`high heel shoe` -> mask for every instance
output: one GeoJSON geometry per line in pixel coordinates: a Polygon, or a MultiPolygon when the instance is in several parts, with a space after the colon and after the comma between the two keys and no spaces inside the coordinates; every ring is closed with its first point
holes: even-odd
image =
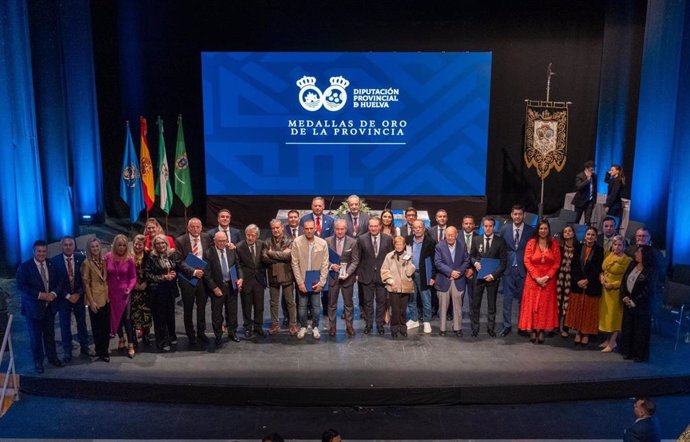
{"type": "Polygon", "coordinates": [[[536,333],[535,332],[531,332],[530,335],[530,342],[535,343],[537,339],[536,337],[536,333]]]}
{"type": "Polygon", "coordinates": [[[600,351],[603,353],[609,353],[614,351],[617,347],[615,344],[613,347],[612,347],[608,345],[600,351]]]}
{"type": "Polygon", "coordinates": [[[133,344],[129,344],[127,354],[128,358],[133,359],[135,355],[136,352],[133,344]]]}
{"type": "Polygon", "coordinates": [[[545,340],[545,336],[543,331],[541,331],[538,333],[537,342],[539,344],[544,344],[545,340]]]}
{"type": "Polygon", "coordinates": [[[125,342],[125,338],[120,338],[119,340],[118,347],[118,351],[124,351],[126,347],[125,342]]]}

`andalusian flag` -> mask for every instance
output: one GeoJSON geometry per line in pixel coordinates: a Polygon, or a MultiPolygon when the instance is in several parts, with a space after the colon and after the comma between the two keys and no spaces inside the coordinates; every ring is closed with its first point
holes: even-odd
{"type": "Polygon", "coordinates": [[[150,211],[153,206],[155,201],[154,186],[154,172],[147,140],[147,122],[143,115],[140,119],[140,151],[141,173],[143,193],[144,200],[147,212],[150,211]]]}
{"type": "Polygon", "coordinates": [[[140,213],[145,208],[142,192],[142,184],[139,166],[129,126],[129,122],[127,122],[126,135],[126,143],[124,151],[123,163],[121,171],[120,196],[130,209],[130,218],[132,225],[136,222],[140,213]]]}
{"type": "Polygon", "coordinates": [[[175,178],[175,193],[183,203],[185,207],[189,207],[193,201],[189,165],[186,151],[181,114],[178,117],[178,127],[176,144],[175,163],[175,170],[174,174],[175,178]]]}
{"type": "Polygon", "coordinates": [[[172,203],[172,189],[169,180],[169,172],[164,139],[163,122],[159,115],[157,121],[159,132],[159,155],[158,159],[159,169],[159,180],[156,186],[156,195],[160,195],[160,208],[167,214],[169,214],[172,203]]]}

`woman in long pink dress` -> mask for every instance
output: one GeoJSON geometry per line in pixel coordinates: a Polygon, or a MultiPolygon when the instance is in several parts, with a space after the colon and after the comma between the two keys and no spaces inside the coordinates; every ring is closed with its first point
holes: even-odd
{"type": "Polygon", "coordinates": [[[530,332],[530,342],[542,344],[545,339],[545,331],[554,329],[559,326],[558,315],[557,288],[557,280],[556,276],[561,262],[560,249],[557,241],[551,237],[549,222],[540,221],[533,237],[528,242],[525,249],[524,261],[527,272],[522,297],[518,328],[530,332]]]}
{"type": "Polygon", "coordinates": [[[120,234],[115,236],[112,245],[112,250],[105,257],[107,269],[107,279],[110,301],[110,329],[111,337],[118,333],[119,339],[118,350],[125,351],[125,338],[123,332],[123,327],[127,336],[128,348],[128,357],[133,358],[135,353],[135,347],[136,340],[130,317],[130,295],[136,283],[136,264],[128,249],[128,241],[126,236],[120,234]]]}

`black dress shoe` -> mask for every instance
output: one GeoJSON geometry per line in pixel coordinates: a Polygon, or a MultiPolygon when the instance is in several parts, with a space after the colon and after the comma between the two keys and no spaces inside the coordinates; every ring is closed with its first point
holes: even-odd
{"type": "Polygon", "coordinates": [[[401,331],[400,333],[403,337],[407,337],[408,335],[407,331],[401,331]]]}
{"type": "Polygon", "coordinates": [[[142,341],[145,345],[150,346],[152,345],[152,342],[149,334],[146,334],[142,336],[142,341]]]}
{"type": "Polygon", "coordinates": [[[367,335],[371,333],[371,328],[369,327],[365,327],[364,332],[364,334],[368,334],[367,335]]]}
{"type": "Polygon", "coordinates": [[[204,334],[198,334],[197,337],[199,341],[205,343],[209,343],[210,341],[208,337],[204,334]]]}
{"type": "Polygon", "coordinates": [[[471,335],[473,337],[478,337],[478,335],[479,331],[477,330],[472,330],[471,335]]]}
{"type": "Polygon", "coordinates": [[[193,335],[189,335],[188,338],[189,345],[193,346],[197,345],[198,341],[196,337],[193,335]]]}
{"type": "Polygon", "coordinates": [[[392,338],[397,338],[398,333],[394,331],[392,331],[391,334],[392,338]]]}
{"type": "Polygon", "coordinates": [[[512,329],[511,327],[506,327],[504,328],[503,328],[499,335],[501,337],[505,337],[509,335],[511,333],[512,329]]]}
{"type": "Polygon", "coordinates": [[[72,360],[72,356],[70,355],[66,355],[65,357],[64,355],[62,362],[65,364],[67,364],[71,362],[72,360]]]}
{"type": "Polygon", "coordinates": [[[459,331],[454,331],[454,334],[458,337],[463,337],[463,331],[461,330],[457,330],[459,331]]]}
{"type": "Polygon", "coordinates": [[[496,334],[494,330],[487,330],[488,335],[493,338],[497,337],[496,336],[496,334]]]}
{"type": "Polygon", "coordinates": [[[217,348],[221,348],[223,343],[222,342],[222,336],[216,336],[215,341],[215,347],[217,348]]]}
{"type": "Polygon", "coordinates": [[[254,334],[255,334],[261,337],[265,337],[266,336],[266,332],[263,329],[259,328],[254,330],[254,334]]]}
{"type": "Polygon", "coordinates": [[[35,364],[35,369],[36,373],[40,374],[44,373],[45,370],[44,369],[43,363],[37,362],[35,364]]]}
{"type": "Polygon", "coordinates": [[[439,336],[444,337],[446,336],[446,332],[444,331],[440,331],[439,336]]]}
{"type": "Polygon", "coordinates": [[[50,359],[49,362],[52,365],[59,368],[62,367],[64,367],[64,364],[61,360],[56,358],[57,359],[50,359]]]}
{"type": "Polygon", "coordinates": [[[384,335],[385,333],[385,329],[384,331],[383,327],[377,327],[377,333],[380,335],[384,335]]]}
{"type": "Polygon", "coordinates": [[[248,329],[244,331],[244,334],[246,338],[251,338],[252,336],[252,331],[248,329]]]}
{"type": "Polygon", "coordinates": [[[96,360],[102,361],[108,363],[110,362],[110,357],[108,356],[101,356],[96,360]]]}
{"type": "Polygon", "coordinates": [[[235,334],[229,334],[228,336],[230,341],[236,342],[240,342],[240,338],[235,334]]]}

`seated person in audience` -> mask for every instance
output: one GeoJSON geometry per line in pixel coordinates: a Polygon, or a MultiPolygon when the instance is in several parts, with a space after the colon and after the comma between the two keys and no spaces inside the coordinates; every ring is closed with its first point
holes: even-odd
{"type": "Polygon", "coordinates": [[[636,399],[633,405],[633,412],[636,419],[631,427],[627,428],[624,432],[624,442],[644,441],[645,442],[657,442],[661,440],[659,424],[655,416],[655,405],[654,401],[646,397],[641,397],[636,399]]]}

